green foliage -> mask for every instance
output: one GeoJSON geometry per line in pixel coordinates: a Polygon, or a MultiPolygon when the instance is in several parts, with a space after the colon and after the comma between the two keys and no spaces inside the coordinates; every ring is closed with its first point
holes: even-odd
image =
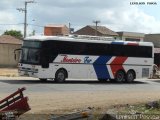
{"type": "Polygon", "coordinates": [[[23,36],[21,32],[22,31],[12,30],[7,30],[2,34],[5,35],[9,35],[13,36],[17,38],[22,38],[23,36]]]}
{"type": "MultiPolygon", "coordinates": [[[[147,116],[152,115],[160,115],[160,100],[156,101],[154,101],[144,104],[143,102],[142,104],[128,105],[128,104],[121,107],[118,107],[118,106],[112,109],[112,110],[115,114],[124,115],[149,115],[147,116]],[[148,107],[148,104],[152,106],[154,107],[148,107]]],[[[136,120],[140,120],[142,119],[138,119],[136,120]]]]}

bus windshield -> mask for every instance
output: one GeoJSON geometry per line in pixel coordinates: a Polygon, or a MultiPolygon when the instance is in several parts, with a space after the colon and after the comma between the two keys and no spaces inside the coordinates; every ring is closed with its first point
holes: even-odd
{"type": "Polygon", "coordinates": [[[40,42],[30,41],[24,41],[22,48],[21,58],[20,56],[21,59],[19,60],[24,63],[37,64],[41,63],[40,62],[40,44],[41,46],[40,42]]]}

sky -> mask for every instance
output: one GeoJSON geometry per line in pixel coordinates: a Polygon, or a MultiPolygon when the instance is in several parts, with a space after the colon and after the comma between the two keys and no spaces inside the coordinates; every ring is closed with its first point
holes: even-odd
{"type": "MultiPolygon", "coordinates": [[[[96,25],[92,22],[96,20],[100,21],[99,26],[105,26],[110,29],[116,32],[123,31],[131,32],[150,33],[160,33],[160,0],[33,0],[36,2],[27,4],[27,21],[28,25],[27,28],[27,35],[31,34],[34,29],[37,34],[43,34],[43,30],[45,25],[50,24],[64,24],[68,26],[70,22],[72,29],[73,27],[75,31],[87,25],[96,25]],[[143,2],[144,4],[139,4],[143,2]]],[[[24,20],[24,12],[16,10],[19,8],[24,8],[24,2],[30,0],[0,0],[0,34],[3,34],[7,30],[20,30],[23,34],[24,24],[23,26],[24,20]]]]}

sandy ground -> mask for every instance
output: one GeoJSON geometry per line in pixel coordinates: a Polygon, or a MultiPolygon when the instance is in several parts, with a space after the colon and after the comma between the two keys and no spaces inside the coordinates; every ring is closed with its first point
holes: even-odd
{"type": "Polygon", "coordinates": [[[12,68],[0,68],[0,76],[14,77],[18,76],[18,69],[12,68]]]}
{"type": "MultiPolygon", "coordinates": [[[[80,91],[76,92],[61,92],[43,93],[37,93],[37,92],[34,94],[29,93],[24,95],[29,97],[29,104],[31,108],[31,110],[27,113],[34,113],[38,114],[45,113],[65,113],[77,110],[83,110],[88,108],[89,107],[94,108],[100,110],[100,112],[104,110],[105,109],[111,108],[111,107],[119,105],[134,104],[142,103],[157,100],[159,100],[160,92],[157,91],[156,93],[151,91],[152,92],[132,92],[112,92],[101,91],[95,92],[82,92],[80,91]]],[[[6,96],[6,94],[0,93],[1,98],[7,97],[6,96]]]]}
{"type": "MultiPolygon", "coordinates": [[[[132,104],[146,102],[154,100],[158,100],[160,95],[160,93],[158,90],[155,94],[155,90],[154,92],[150,91],[144,92],[146,91],[138,91],[140,92],[134,91],[125,91],[121,92],[117,91],[118,92],[104,91],[99,91],[95,92],[89,91],[81,92],[83,91],[70,92],[66,92],[62,91],[64,92],[57,92],[43,93],[43,96],[42,93],[29,94],[26,96],[29,96],[29,103],[32,110],[28,113],[62,113],[75,110],[78,109],[85,109],[89,107],[93,107],[97,109],[101,109],[100,111],[104,109],[108,108],[112,106],[128,104],[132,104]]],[[[0,69],[0,76],[17,76],[17,69],[0,69]]],[[[0,96],[7,96],[1,93],[1,94],[0,96]]]]}
{"type": "Polygon", "coordinates": [[[71,92],[56,92],[44,94],[43,97],[42,97],[41,93],[36,93],[36,95],[29,95],[30,97],[29,103],[32,109],[30,112],[33,113],[59,113],[67,111],[67,112],[70,111],[81,109],[85,109],[89,107],[93,107],[97,109],[101,109],[101,110],[109,108],[117,105],[134,104],[146,102],[150,101],[157,100],[159,99],[160,93],[159,94],[158,90],[156,94],[152,92],[147,93],[143,92],[131,92],[133,93],[127,92],[123,93],[119,92],[107,92],[102,91],[98,92],[71,92]]]}

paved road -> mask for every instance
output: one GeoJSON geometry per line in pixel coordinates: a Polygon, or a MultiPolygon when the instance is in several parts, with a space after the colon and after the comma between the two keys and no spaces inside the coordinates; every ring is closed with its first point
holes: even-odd
{"type": "Polygon", "coordinates": [[[100,83],[99,81],[95,80],[69,80],[65,83],[61,84],[56,83],[52,81],[42,82],[37,79],[32,78],[10,77],[0,77],[0,93],[10,93],[18,88],[25,87],[27,88],[27,92],[52,92],[59,91],[57,92],[66,91],[107,91],[130,91],[146,91],[144,92],[151,91],[160,91],[160,79],[154,79],[156,80],[150,79],[140,79],[131,84],[127,83],[112,83],[108,82],[104,83],[100,83]]]}
{"type": "Polygon", "coordinates": [[[81,108],[83,109],[89,106],[93,106],[99,108],[103,107],[107,107],[120,104],[130,104],[149,101],[154,100],[156,100],[160,98],[160,79],[158,80],[153,80],[149,79],[143,80],[137,80],[133,83],[132,84],[122,83],[122,84],[106,82],[107,83],[101,83],[96,80],[69,80],[65,83],[61,84],[56,83],[52,81],[42,82],[37,79],[32,78],[28,78],[14,77],[15,78],[7,77],[0,77],[0,97],[1,99],[5,97],[6,95],[10,94],[19,88],[24,87],[26,87],[25,95],[29,97],[29,103],[32,109],[31,112],[35,112],[42,113],[49,111],[68,110],[72,110],[76,108],[81,108]]]}

